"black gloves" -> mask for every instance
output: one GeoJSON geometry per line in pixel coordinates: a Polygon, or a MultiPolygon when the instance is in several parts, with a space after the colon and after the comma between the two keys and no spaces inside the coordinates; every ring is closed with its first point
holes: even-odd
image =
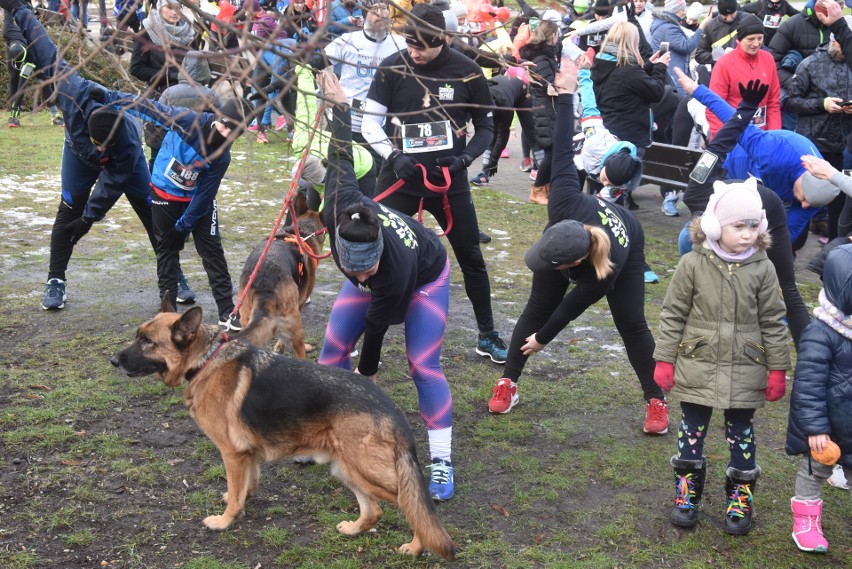
{"type": "Polygon", "coordinates": [[[101,104],[105,104],[107,100],[107,92],[104,88],[99,85],[93,85],[90,89],[88,95],[90,99],[96,102],[101,104]]]}
{"type": "Polygon", "coordinates": [[[751,105],[757,107],[766,95],[770,86],[765,83],[761,84],[760,80],[750,80],[747,85],[740,83],[738,85],[742,100],[751,105]]]}
{"type": "Polygon", "coordinates": [[[77,243],[84,235],[88,233],[92,226],[93,221],[89,220],[82,216],[75,219],[66,224],[65,229],[69,234],[69,241],[73,244],[77,243]]]}
{"type": "Polygon", "coordinates": [[[416,180],[419,174],[416,161],[412,158],[404,154],[398,150],[394,150],[388,158],[388,161],[398,178],[405,180],[416,180]]]}
{"type": "Polygon", "coordinates": [[[172,227],[158,242],[158,250],[161,249],[165,251],[179,251],[183,249],[187,235],[179,231],[176,227],[172,227]]]}
{"type": "Polygon", "coordinates": [[[439,167],[448,167],[449,173],[454,174],[463,171],[472,163],[472,159],[467,154],[462,154],[458,156],[452,156],[440,158],[436,160],[436,165],[439,167]]]}

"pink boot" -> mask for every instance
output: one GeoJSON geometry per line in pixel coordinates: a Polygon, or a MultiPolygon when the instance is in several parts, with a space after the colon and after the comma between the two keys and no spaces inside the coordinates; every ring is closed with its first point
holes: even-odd
{"type": "Polygon", "coordinates": [[[800,500],[793,497],[790,502],[793,515],[793,531],[792,536],[798,548],[803,551],[810,552],[827,552],[829,545],[823,534],[821,524],[823,500],[800,500]]]}

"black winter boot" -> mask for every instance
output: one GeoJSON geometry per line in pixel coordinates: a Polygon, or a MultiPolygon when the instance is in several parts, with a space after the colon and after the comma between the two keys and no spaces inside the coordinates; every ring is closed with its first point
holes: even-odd
{"type": "Polygon", "coordinates": [[[730,534],[737,535],[747,535],[752,527],[753,505],[753,496],[756,486],[756,481],[762,472],[758,465],[754,470],[742,471],[731,467],[727,468],[726,487],[727,501],[725,525],[725,531],[730,534]]]}
{"type": "Polygon", "coordinates": [[[675,456],[671,460],[671,464],[674,469],[676,488],[675,506],[670,515],[670,520],[673,525],[690,528],[697,524],[698,507],[702,497],[706,472],[706,459],[694,460],[679,459],[675,456]]]}

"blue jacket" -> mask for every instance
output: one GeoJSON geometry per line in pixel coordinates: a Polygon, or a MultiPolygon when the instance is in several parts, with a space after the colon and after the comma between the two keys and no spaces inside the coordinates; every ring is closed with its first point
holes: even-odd
{"type": "Polygon", "coordinates": [[[184,108],[168,106],[152,100],[126,93],[112,91],[107,94],[107,103],[145,121],[153,123],[167,131],[152,169],[151,183],[154,196],[168,201],[189,202],[188,206],[175,225],[176,229],[186,234],[192,231],[203,216],[209,212],[217,195],[220,183],[231,161],[230,147],[225,147],[219,156],[208,160],[204,142],[205,128],[215,117],[214,113],[193,111],[184,108]]]}
{"type": "MultiPolygon", "coordinates": [[[[814,320],[802,333],[799,344],[798,357],[791,397],[786,446],[787,453],[792,455],[809,453],[808,435],[828,434],[834,442],[840,446],[842,455],[840,461],[846,468],[852,468],[852,340],[845,337],[821,320],[814,320]]],[[[837,248],[828,255],[823,276],[824,292],[829,302],[846,315],[852,315],[852,245],[844,245],[837,248]]]]}
{"type": "MultiPolygon", "coordinates": [[[[745,179],[752,175],[761,180],[763,185],[773,190],[783,201],[791,203],[786,216],[791,239],[795,241],[802,231],[806,231],[810,219],[820,208],[803,208],[793,194],[793,184],[805,171],[800,159],[802,155],[809,154],[822,158],[821,153],[809,139],[795,132],[783,130],[763,131],[753,125],[749,125],[739,139],[739,143],[728,156],[724,164],[730,179],[745,179]]],[[[706,87],[700,85],[692,96],[704,105],[724,123],[734,114],[735,110],[721,98],[706,87]]]]}
{"type": "Polygon", "coordinates": [[[703,30],[699,29],[688,39],[675,14],[658,10],[653,13],[650,42],[652,48],[656,53],[661,42],[669,42],[669,49],[671,60],[668,66],[668,71],[673,81],[675,88],[678,88],[677,78],[674,69],[679,67],[684,73],[689,74],[689,60],[692,53],[696,48],[703,35],[703,30]]]}
{"type": "Polygon", "coordinates": [[[57,104],[62,111],[65,122],[65,152],[71,152],[93,170],[101,170],[99,188],[87,203],[84,214],[88,219],[101,220],[116,200],[115,194],[123,194],[130,182],[139,178],[136,166],[140,160],[145,161],[140,123],[131,119],[125,120],[125,127],[115,134],[114,144],[104,152],[100,152],[92,142],[88,131],[87,121],[90,114],[102,106],[90,98],[89,94],[92,89],[103,91],[104,87],[97,83],[85,79],[75,72],[59,54],[55,45],[30,9],[22,7],[14,12],[14,20],[29,43],[29,52],[37,66],[46,77],[59,78],[54,84],[57,104]]]}
{"type": "Polygon", "coordinates": [[[356,29],[349,23],[349,16],[363,18],[363,12],[356,2],[351,11],[344,6],[342,0],[336,0],[333,5],[331,11],[331,16],[328,28],[328,34],[333,38],[356,29]]]}

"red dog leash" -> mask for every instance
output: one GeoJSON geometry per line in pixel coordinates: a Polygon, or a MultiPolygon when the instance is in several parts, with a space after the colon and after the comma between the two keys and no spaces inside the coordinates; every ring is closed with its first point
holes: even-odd
{"type": "MultiPolygon", "coordinates": [[[[444,166],[441,169],[444,179],[445,185],[437,185],[433,184],[428,180],[426,167],[422,164],[415,164],[422,172],[424,186],[430,191],[441,194],[442,198],[442,204],[447,223],[446,230],[438,236],[445,236],[451,231],[453,224],[453,219],[448,197],[448,191],[451,184],[451,177],[448,167],[444,166]]],[[[374,201],[380,202],[385,198],[392,194],[402,187],[407,182],[403,179],[400,179],[380,194],[374,198],[374,201]]],[[[418,210],[418,221],[422,224],[422,215],[424,198],[421,197],[418,210]]]]}

